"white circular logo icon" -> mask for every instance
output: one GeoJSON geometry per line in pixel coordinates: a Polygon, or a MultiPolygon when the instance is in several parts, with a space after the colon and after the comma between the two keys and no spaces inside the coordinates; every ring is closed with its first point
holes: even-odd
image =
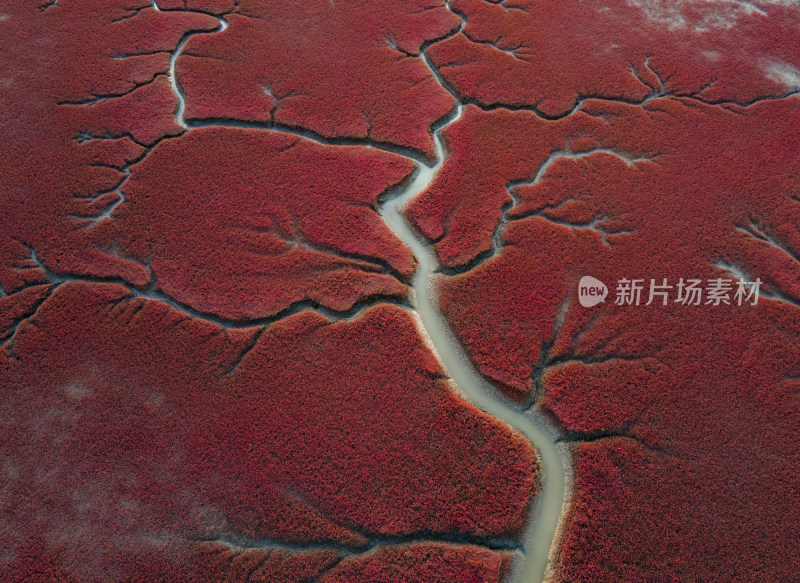
{"type": "Polygon", "coordinates": [[[578,287],[578,298],[582,307],[592,307],[600,303],[604,302],[608,294],[608,289],[606,285],[597,279],[590,276],[585,276],[581,278],[578,287]]]}

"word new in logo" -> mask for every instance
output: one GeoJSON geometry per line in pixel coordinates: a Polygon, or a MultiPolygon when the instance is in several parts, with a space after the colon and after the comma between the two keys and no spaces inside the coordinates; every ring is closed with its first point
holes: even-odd
{"type": "Polygon", "coordinates": [[[579,303],[584,307],[592,307],[600,303],[604,302],[608,294],[608,289],[606,285],[597,279],[590,276],[585,276],[580,279],[578,290],[578,295],[579,303]]]}

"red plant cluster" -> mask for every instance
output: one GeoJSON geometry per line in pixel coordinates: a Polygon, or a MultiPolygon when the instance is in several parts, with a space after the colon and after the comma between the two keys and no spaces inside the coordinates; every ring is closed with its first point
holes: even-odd
{"type": "Polygon", "coordinates": [[[400,571],[404,583],[449,583],[455,581],[462,583],[499,583],[507,580],[510,564],[510,555],[469,545],[461,547],[439,544],[418,544],[409,547],[399,546],[378,549],[374,554],[346,559],[320,579],[320,583],[397,583],[400,571]]]}
{"type": "Polygon", "coordinates": [[[25,284],[26,272],[18,270],[21,241],[36,248],[54,270],[87,273],[105,277],[121,277],[135,284],[145,284],[148,276],[143,269],[102,249],[80,217],[96,216],[119,198],[112,191],[124,176],[121,169],[144,154],[151,144],[183,131],[173,116],[178,104],[166,75],[171,52],[189,30],[212,30],[218,26],[217,18],[197,13],[155,11],[147,0],[113,4],[102,0],[87,0],[79,2],[45,3],[14,1],[4,5],[0,39],[4,68],[0,115],[3,131],[3,155],[0,159],[0,217],[4,218],[0,238],[0,282],[7,293],[25,284]]]}
{"type": "Polygon", "coordinates": [[[3,36],[13,69],[5,108],[7,136],[0,212],[10,219],[0,238],[0,284],[10,293],[30,282],[32,271],[17,269],[32,248],[55,273],[78,273],[98,278],[121,279],[140,288],[151,287],[196,310],[233,319],[270,317],[301,301],[342,311],[364,301],[404,298],[414,263],[410,252],[388,231],[375,210],[379,195],[408,176],[414,165],[397,155],[356,146],[325,146],[288,134],[236,128],[195,129],[184,136],[174,116],[178,103],[167,74],[170,56],[186,33],[215,30],[218,18],[165,4],[158,12],[147,2],[124,8],[100,4],[52,6],[42,11],[30,5],[15,7],[7,21],[19,27],[19,34],[3,36]],[[81,8],[97,15],[89,22],[81,8]]]}
{"type": "MultiPolygon", "coordinates": [[[[262,128],[182,128],[175,114],[180,104],[167,77],[171,55],[188,33],[216,30],[220,19],[196,11],[227,15],[231,32],[256,19],[229,14],[237,6],[196,2],[123,3],[87,2],[13,3],[0,13],[0,53],[8,66],[0,110],[4,137],[0,191],[0,447],[2,451],[0,511],[0,578],[4,581],[307,581],[316,577],[351,578],[353,570],[388,577],[400,570],[413,580],[453,579],[501,583],[510,557],[495,545],[512,547],[524,526],[539,483],[531,444],[455,397],[405,311],[388,307],[369,310],[352,322],[333,323],[312,311],[288,317],[263,328],[229,321],[273,316],[298,301],[344,311],[362,300],[404,297],[415,260],[376,215],[377,197],[409,175],[413,164],[398,155],[358,146],[329,146],[262,128]]],[[[341,31],[362,22],[351,8],[336,41],[361,45],[340,50],[375,52],[375,61],[394,68],[362,91],[404,90],[404,98],[389,111],[375,95],[357,100],[320,85],[338,109],[370,119],[369,139],[431,151],[429,125],[453,105],[423,65],[341,31]]],[[[402,6],[389,34],[401,50],[418,50],[424,40],[446,33],[459,20],[440,7],[416,13],[402,6]]],[[[376,15],[364,16],[377,36],[376,15]]],[[[362,135],[343,126],[340,136],[362,135]]]]}
{"type": "Polygon", "coordinates": [[[320,550],[297,554],[251,549],[246,551],[224,550],[209,544],[194,554],[196,581],[204,581],[217,576],[228,581],[238,581],[296,583],[313,580],[323,583],[396,583],[401,576],[404,583],[449,583],[456,581],[467,583],[500,583],[506,580],[510,564],[510,556],[506,553],[467,544],[459,545],[436,543],[415,543],[408,545],[388,545],[366,553],[346,556],[339,552],[320,550]]]}
{"type": "Polygon", "coordinates": [[[346,560],[341,569],[361,559],[377,570],[405,569],[464,573],[476,581],[500,581],[502,558],[486,548],[494,541],[517,537],[525,523],[531,498],[538,490],[534,454],[528,442],[452,395],[434,358],[421,341],[411,318],[399,307],[377,307],[352,322],[334,323],[316,314],[298,314],[263,329],[229,330],[185,315],[158,301],[135,298],[121,285],[65,282],[21,322],[0,363],[2,418],[0,426],[3,480],[0,579],[20,582],[29,564],[48,565],[81,581],[157,580],[160,573],[174,573],[173,581],[191,577],[194,552],[262,547],[290,557],[261,565],[275,572],[261,580],[280,581],[282,570],[322,569],[333,555],[358,554],[386,544],[469,540],[482,546],[433,546],[428,566],[409,566],[427,551],[405,547],[346,560]]]}
{"type": "Polygon", "coordinates": [[[574,492],[555,567],[563,581],[788,581],[800,570],[800,556],[791,528],[800,518],[799,439],[800,153],[796,9],[784,3],[467,0],[380,3],[169,0],[14,2],[0,13],[2,155],[0,190],[0,576],[3,581],[152,581],[501,582],[538,490],[537,464],[530,443],[454,396],[408,314],[398,307],[373,307],[351,321],[333,322],[312,311],[288,316],[285,310],[300,305],[345,312],[364,302],[405,298],[415,260],[377,216],[380,194],[408,179],[413,165],[394,151],[435,155],[431,127],[454,107],[451,89],[467,103],[463,118],[445,130],[448,158],[433,184],[406,209],[409,219],[434,246],[444,272],[438,282],[442,310],[480,371],[515,400],[544,410],[573,448],[574,492]],[[740,277],[764,282],[759,305],[677,305],[673,286],[668,305],[614,305],[617,281],[640,278],[646,304],[650,282],[740,277]],[[611,288],[606,302],[590,309],[577,305],[576,286],[582,275],[595,276],[611,288]],[[168,68],[183,40],[176,76],[190,129],[183,128],[168,68]]]}
{"type": "Polygon", "coordinates": [[[157,4],[160,10],[165,11],[179,11],[186,10],[202,12],[218,15],[222,15],[234,12],[240,3],[235,0],[157,0],[157,4]]]}
{"type": "Polygon", "coordinates": [[[791,580],[800,560],[789,525],[800,519],[799,480],[791,468],[800,463],[798,380],[800,373],[797,306],[800,301],[800,207],[797,203],[800,141],[793,129],[800,121],[800,98],[791,97],[726,109],[689,98],[657,98],[639,106],[592,99],[567,120],[545,121],[530,112],[482,112],[473,106],[445,135],[453,153],[435,183],[409,207],[409,216],[435,244],[443,265],[466,273],[439,279],[441,307],[481,372],[522,403],[538,403],[562,431],[563,440],[574,443],[575,487],[557,568],[563,581],[672,581],[791,580]],[[733,279],[728,306],[676,304],[679,280],[733,279]],[[606,302],[590,309],[578,305],[577,284],[583,275],[594,276],[610,287],[606,302]],[[738,306],[734,294],[739,276],[763,282],[759,304],[738,306]],[[615,305],[618,283],[623,278],[644,280],[640,305],[615,305]],[[660,284],[672,285],[666,307],[659,296],[648,306],[651,279],[660,284]]]}
{"type": "Polygon", "coordinates": [[[628,101],[640,101],[652,93],[695,94],[710,102],[730,101],[747,102],[767,95],[782,94],[796,84],[800,60],[796,52],[798,9],[790,3],[698,2],[683,0],[665,3],[642,0],[570,0],[543,3],[535,0],[451,0],[450,7],[467,20],[463,32],[430,47],[430,59],[460,96],[483,105],[530,106],[549,116],[562,116],[571,111],[579,98],[597,96],[628,101]]]}
{"type": "Polygon", "coordinates": [[[328,138],[361,138],[415,149],[432,157],[435,151],[429,126],[453,108],[454,100],[438,83],[418,55],[424,43],[446,35],[459,24],[459,19],[447,9],[442,0],[419,0],[389,3],[332,3],[325,1],[286,4],[256,0],[240,1],[237,11],[226,17],[230,27],[218,34],[193,37],[178,62],[177,72],[187,97],[186,119],[232,118],[245,121],[270,122],[307,129],[328,138]]]}
{"type": "Polygon", "coordinates": [[[194,129],[185,136],[159,145],[134,171],[124,190],[127,201],[116,210],[114,219],[94,228],[97,240],[117,242],[125,256],[149,264],[161,290],[195,309],[236,319],[271,316],[302,300],[309,300],[332,309],[347,310],[358,301],[378,297],[405,297],[408,288],[403,281],[413,273],[414,261],[410,251],[387,228],[375,209],[377,199],[389,186],[400,182],[412,171],[412,164],[399,156],[372,149],[349,146],[323,146],[287,133],[233,128],[194,129]]]}

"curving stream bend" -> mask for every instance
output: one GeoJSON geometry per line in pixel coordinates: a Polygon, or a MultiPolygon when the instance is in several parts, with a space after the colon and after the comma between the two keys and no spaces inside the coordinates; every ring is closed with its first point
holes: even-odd
{"type": "MultiPolygon", "coordinates": [[[[571,496],[569,455],[566,445],[556,445],[557,432],[546,419],[534,410],[525,411],[523,407],[507,398],[478,373],[439,311],[435,288],[438,266],[433,248],[412,230],[402,214],[403,206],[432,183],[437,173],[446,161],[447,153],[441,134],[443,130],[461,117],[463,106],[454,94],[457,103],[453,111],[437,125],[434,135],[436,158],[431,165],[419,157],[402,154],[417,164],[417,170],[411,181],[382,201],[379,212],[386,225],[400,240],[411,248],[418,262],[411,286],[415,306],[411,311],[419,331],[460,393],[479,409],[524,435],[535,447],[543,478],[541,493],[536,500],[523,541],[524,557],[513,565],[512,580],[518,583],[535,583],[552,580],[552,570],[563,520],[571,496]]],[[[259,128],[280,131],[285,129],[233,121],[187,123],[184,117],[185,97],[176,76],[176,63],[188,41],[197,34],[211,34],[225,30],[228,24],[224,17],[217,16],[221,25],[213,30],[188,32],[180,41],[169,61],[168,77],[178,102],[176,121],[187,130],[208,125],[259,128]]],[[[422,50],[420,57],[438,83],[452,94],[422,50]]],[[[315,138],[296,128],[284,128],[309,140],[315,138]]],[[[157,3],[153,0],[153,9],[159,10],[157,3]]],[[[376,147],[366,142],[365,147],[376,147]]]]}
{"type": "Polygon", "coordinates": [[[569,500],[566,448],[557,451],[555,429],[541,416],[536,413],[525,414],[521,406],[510,401],[475,370],[464,349],[442,317],[435,292],[435,282],[438,265],[432,246],[426,243],[407,223],[402,213],[403,206],[430,185],[447,157],[441,134],[446,127],[460,118],[464,106],[458,104],[452,115],[434,133],[437,157],[433,165],[418,164],[418,170],[411,183],[381,206],[379,211],[385,223],[413,252],[418,262],[412,285],[419,332],[429,343],[447,374],[473,405],[521,433],[534,445],[544,478],[541,491],[523,541],[525,552],[524,563],[515,566],[514,579],[520,583],[532,583],[550,579],[553,554],[558,543],[562,512],[569,500]]]}

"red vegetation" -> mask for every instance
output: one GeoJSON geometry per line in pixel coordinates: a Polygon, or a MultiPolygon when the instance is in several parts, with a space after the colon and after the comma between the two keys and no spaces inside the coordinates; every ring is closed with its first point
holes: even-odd
{"type": "MultiPolygon", "coordinates": [[[[17,330],[12,350],[4,346],[0,369],[2,410],[8,412],[0,425],[3,483],[0,578],[15,582],[31,560],[84,581],[157,580],[160,573],[179,573],[162,580],[192,580],[193,554],[209,545],[201,541],[224,539],[246,546],[260,543],[291,555],[292,564],[266,562],[261,568],[277,569],[262,580],[281,581],[280,569],[290,569],[299,577],[305,568],[323,569],[344,547],[358,553],[388,537],[417,542],[467,538],[476,542],[517,536],[525,522],[529,500],[537,491],[534,456],[529,443],[453,396],[406,312],[396,307],[374,308],[353,322],[333,323],[311,312],[294,316],[262,330],[229,331],[202,320],[191,319],[160,302],[136,298],[119,285],[69,283],[61,285],[17,330]]],[[[466,580],[497,581],[505,560],[482,548],[433,548],[428,566],[408,566],[412,556],[424,557],[423,550],[381,552],[362,559],[378,571],[396,563],[412,573],[465,573],[466,580]]],[[[0,302],[15,303],[19,293],[0,302]]]]}
{"type": "Polygon", "coordinates": [[[14,267],[28,259],[24,244],[36,248],[39,258],[58,273],[79,273],[123,280],[140,287],[153,283],[147,267],[158,280],[158,289],[199,310],[235,319],[271,316],[302,300],[342,311],[373,297],[403,298],[408,292],[404,281],[414,269],[413,258],[384,225],[375,211],[377,196],[409,175],[413,164],[398,156],[367,148],[321,146],[293,136],[261,130],[199,129],[179,138],[169,138],[184,131],[173,117],[178,104],[166,74],[171,53],[185,32],[216,29],[219,20],[203,14],[153,10],[147,3],[128,9],[92,8],[100,13],[90,24],[73,4],[52,6],[43,12],[19,6],[6,22],[19,22],[21,39],[5,41],[15,67],[6,109],[8,134],[0,209],[5,217],[14,217],[0,237],[0,282],[8,293],[25,284],[28,274],[14,267]],[[44,46],[27,46],[39,37],[47,38],[44,46]],[[111,211],[111,219],[98,219],[111,211]],[[72,72],[65,82],[64,70],[72,72]]]}
{"type": "Polygon", "coordinates": [[[499,583],[506,580],[510,564],[510,556],[478,547],[472,546],[456,547],[451,545],[435,544],[421,544],[408,547],[389,547],[378,549],[373,555],[365,555],[346,559],[320,579],[320,583],[398,583],[398,571],[402,573],[402,583],[451,583],[455,581],[462,583],[499,583]]]}
{"type": "MultiPolygon", "coordinates": [[[[103,0],[87,0],[38,6],[35,2],[16,1],[5,4],[0,22],[0,51],[4,62],[3,90],[0,96],[0,123],[3,129],[3,155],[0,159],[0,217],[4,217],[0,238],[0,282],[8,293],[22,285],[23,273],[12,267],[20,261],[20,240],[37,248],[56,271],[74,270],[108,276],[121,276],[134,283],[145,283],[147,276],[141,268],[96,248],[87,238],[87,231],[71,216],[92,213],[92,197],[115,188],[122,176],[121,168],[144,152],[145,146],[182,131],[173,115],[178,103],[166,76],[170,53],[189,30],[212,30],[218,26],[217,19],[203,14],[154,11],[148,0],[114,3],[103,0]]],[[[96,215],[117,197],[110,193],[93,207],[96,215]]]]}
{"type": "Polygon", "coordinates": [[[186,119],[229,118],[249,121],[270,122],[305,128],[327,137],[361,138],[413,148],[433,157],[434,149],[429,127],[453,107],[453,98],[437,82],[421,59],[415,58],[424,42],[444,36],[458,25],[459,19],[445,7],[443,0],[421,0],[387,3],[360,3],[319,0],[288,4],[253,0],[243,0],[235,13],[226,17],[230,27],[220,33],[193,37],[178,61],[177,74],[187,98],[186,119]]]}
{"type": "Polygon", "coordinates": [[[564,149],[570,137],[603,126],[601,121],[582,116],[583,125],[577,125],[573,119],[557,122],[547,122],[527,112],[515,113],[501,110],[487,114],[472,106],[467,106],[459,121],[442,131],[450,152],[445,164],[430,187],[407,205],[406,215],[415,228],[434,243],[438,259],[446,268],[462,265],[491,249],[491,236],[501,215],[503,206],[512,202],[506,186],[511,182],[533,178],[550,153],[564,149]]]}
{"type": "Polygon", "coordinates": [[[434,155],[431,127],[454,102],[419,57],[422,47],[467,22],[463,31],[426,49],[446,82],[473,105],[445,132],[450,156],[433,185],[408,208],[408,217],[434,245],[445,272],[470,271],[439,280],[442,309],[481,372],[515,399],[542,407],[574,445],[575,490],[556,568],[563,581],[787,581],[800,571],[800,552],[789,526],[800,521],[799,437],[800,173],[800,99],[784,95],[798,84],[797,9],[780,4],[600,1],[452,0],[453,15],[441,0],[383,3],[162,0],[157,11],[148,0],[12,3],[0,15],[2,170],[0,189],[0,580],[14,581],[190,580],[500,582],[508,570],[509,554],[492,548],[519,535],[539,485],[529,443],[453,396],[408,315],[398,307],[371,308],[356,320],[333,323],[313,312],[293,315],[265,328],[225,328],[140,295],[167,296],[218,321],[270,317],[301,302],[344,311],[367,299],[403,297],[415,261],[375,213],[379,195],[407,178],[413,165],[399,155],[357,146],[326,146],[271,129],[301,128],[326,138],[386,144],[434,155]],[[623,278],[643,279],[645,303],[650,280],[731,277],[740,273],[766,282],[759,306],[615,306],[614,283],[623,278]],[[218,29],[223,17],[227,30],[191,37],[176,65],[190,123],[224,118],[231,127],[184,129],[174,115],[180,105],[167,76],[171,55],[188,34],[218,29]],[[586,310],[575,303],[575,285],[588,274],[612,287],[607,303],[586,310]]]}
{"type": "Polygon", "coordinates": [[[748,102],[763,96],[783,93],[797,85],[800,66],[797,23],[800,11],[789,3],[764,3],[756,10],[753,3],[676,1],[667,3],[641,0],[570,0],[543,3],[536,0],[508,0],[501,2],[482,0],[452,0],[451,9],[467,18],[463,32],[431,47],[428,55],[447,81],[463,98],[486,105],[530,106],[551,117],[567,114],[579,98],[597,96],[638,102],[651,93],[696,94],[704,100],[748,102]]]}
{"type": "Polygon", "coordinates": [[[114,218],[93,229],[96,240],[117,242],[125,256],[150,265],[161,289],[172,297],[199,310],[238,319],[273,315],[299,301],[309,300],[337,310],[350,309],[357,301],[377,296],[404,297],[407,287],[396,277],[407,278],[415,268],[412,254],[387,228],[375,210],[377,197],[391,185],[401,182],[413,169],[409,160],[374,149],[321,145],[286,133],[230,128],[195,129],[179,140],[164,141],[135,170],[123,189],[127,200],[114,211],[114,218]]]}
{"type": "Polygon", "coordinates": [[[505,205],[499,254],[462,275],[440,279],[441,306],[481,371],[520,401],[536,400],[555,420],[567,441],[587,441],[575,448],[575,496],[562,543],[558,570],[563,581],[674,581],[791,580],[800,561],[790,524],[800,520],[800,481],[791,469],[800,463],[798,380],[800,376],[797,306],[800,301],[800,208],[797,204],[800,140],[792,129],[800,122],[800,101],[795,97],[728,109],[687,99],[654,99],[641,106],[591,100],[568,119],[549,123],[528,112],[481,112],[472,107],[446,134],[453,153],[436,182],[409,209],[410,216],[436,244],[444,265],[466,264],[491,246],[491,234],[505,205]],[[673,287],[668,305],[615,306],[615,288],[620,278],[643,278],[642,305],[648,301],[650,280],[732,278],[739,272],[764,281],[759,305],[677,306],[673,287]],[[590,274],[610,286],[609,299],[595,308],[582,308],[575,293],[581,276],[590,274]],[[544,160],[554,152],[569,152],[580,159],[554,159],[534,182],[544,160]]]}
{"type": "Polygon", "coordinates": [[[209,13],[219,15],[227,14],[235,11],[238,4],[241,4],[236,0],[157,0],[157,4],[160,10],[174,10],[178,11],[183,10],[191,10],[209,13]]]}
{"type": "MultiPolygon", "coordinates": [[[[174,115],[180,105],[167,76],[171,55],[189,32],[215,31],[220,19],[186,9],[228,15],[231,34],[262,34],[263,29],[239,29],[246,23],[272,26],[275,20],[232,15],[233,3],[161,1],[156,11],[148,0],[12,3],[0,16],[0,54],[4,56],[0,117],[4,140],[0,194],[0,491],[0,581],[305,581],[323,577],[354,580],[353,571],[420,581],[453,580],[500,583],[508,567],[508,553],[490,549],[519,537],[538,487],[534,454],[528,442],[454,396],[408,315],[398,308],[374,308],[353,322],[332,323],[315,313],[298,314],[265,328],[224,328],[139,295],[171,296],[215,320],[268,317],[301,300],[343,310],[371,297],[403,297],[415,260],[380,221],[375,209],[378,195],[406,178],[413,165],[398,155],[355,146],[326,146],[264,129],[183,129],[174,115]]],[[[305,114],[313,131],[394,143],[432,153],[430,125],[453,106],[420,60],[400,54],[452,29],[459,20],[441,6],[398,4],[395,16],[347,7],[330,16],[326,5],[304,9],[325,17],[316,23],[323,42],[283,80],[275,79],[275,91],[309,89],[310,101],[286,98],[276,112],[278,122],[299,126],[305,114]],[[328,67],[344,57],[364,75],[358,88],[347,75],[309,87],[298,72],[320,61],[319,46],[341,46],[325,53],[328,67]],[[333,107],[339,128],[319,126],[333,107]],[[388,91],[400,95],[390,108],[384,106],[388,91]],[[371,31],[362,37],[348,31],[355,25],[371,31]]],[[[307,21],[294,23],[296,39],[307,39],[307,21]]],[[[249,72],[231,68],[234,77],[253,80],[249,72]]],[[[243,1],[241,13],[256,9],[243,1]]]]}

